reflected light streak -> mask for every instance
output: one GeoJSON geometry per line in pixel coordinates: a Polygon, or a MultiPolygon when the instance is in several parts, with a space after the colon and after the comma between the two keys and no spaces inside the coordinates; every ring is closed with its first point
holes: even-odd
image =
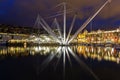
{"type": "Polygon", "coordinates": [[[58,57],[56,58],[58,58],[57,62],[55,66],[55,71],[57,67],[59,62],[62,55],[62,50],[61,52],[62,47],[60,47],[60,51],[58,53],[58,57]]]}
{"type": "Polygon", "coordinates": [[[68,49],[66,49],[66,54],[71,67],[72,67],[72,65],[69,53],[68,54],[68,49]]]}
{"type": "Polygon", "coordinates": [[[63,75],[65,78],[65,68],[66,56],[66,47],[62,47],[63,55],[63,75]]]}
{"type": "Polygon", "coordinates": [[[70,53],[76,60],[82,67],[83,68],[91,73],[93,77],[97,80],[99,80],[99,79],[94,73],[85,63],[81,61],[79,57],[68,47],[68,49],[70,52],[70,53]]]}
{"type": "Polygon", "coordinates": [[[54,55],[52,54],[51,53],[45,61],[43,61],[42,65],[42,69],[41,70],[42,72],[53,59],[58,53],[60,50],[60,46],[57,50],[57,51],[54,55]]]}
{"type": "Polygon", "coordinates": [[[94,46],[91,48],[91,46],[78,46],[77,51],[79,55],[85,56],[83,56],[88,58],[88,57],[92,59],[98,59],[98,61],[101,61],[101,60],[112,61],[112,62],[115,62],[118,63],[119,60],[118,59],[120,59],[120,54],[119,53],[120,53],[120,51],[119,50],[117,50],[114,47],[112,48],[112,47],[94,47],[94,46]],[[87,49],[83,49],[83,47],[85,48],[87,48],[87,49]],[[88,50],[87,50],[88,49],[88,50]]]}

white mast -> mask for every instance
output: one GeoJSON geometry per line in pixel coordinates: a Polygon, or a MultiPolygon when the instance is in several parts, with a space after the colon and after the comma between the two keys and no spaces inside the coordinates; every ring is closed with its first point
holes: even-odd
{"type": "Polygon", "coordinates": [[[66,3],[64,1],[63,5],[64,9],[63,16],[63,26],[64,30],[63,34],[64,40],[63,44],[65,44],[66,40],[66,3]]]}
{"type": "Polygon", "coordinates": [[[98,8],[98,10],[94,15],[89,17],[87,20],[86,22],[85,20],[85,22],[76,32],[68,42],[69,43],[76,37],[77,37],[78,34],[91,22],[97,15],[107,4],[111,2],[111,0],[107,0],[100,8],[99,10],[98,8]]]}

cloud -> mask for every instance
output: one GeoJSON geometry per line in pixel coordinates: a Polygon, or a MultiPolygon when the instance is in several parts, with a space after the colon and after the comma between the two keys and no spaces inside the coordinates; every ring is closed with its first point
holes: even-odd
{"type": "MultiPolygon", "coordinates": [[[[81,19],[87,16],[87,17],[96,12],[97,10],[98,9],[104,4],[106,0],[73,0],[75,1],[71,0],[68,0],[68,3],[75,8],[78,8],[79,10],[79,14],[81,17],[81,19]]],[[[112,0],[112,2],[106,5],[99,14],[98,16],[101,18],[105,19],[113,17],[120,15],[120,4],[119,6],[120,0],[112,0]]]]}
{"type": "MultiPolygon", "coordinates": [[[[7,12],[7,14],[3,14],[1,15],[0,13],[0,16],[6,16],[4,20],[4,22],[6,22],[13,23],[14,25],[14,21],[17,23],[21,22],[20,23],[24,22],[25,25],[25,21],[27,23],[34,24],[29,22],[32,21],[32,23],[35,19],[38,13],[40,13],[40,15],[44,17],[48,17],[52,15],[61,9],[62,8],[57,9],[59,8],[54,8],[56,5],[64,1],[62,0],[1,0],[0,3],[0,9],[5,12],[7,12]],[[12,20],[9,19],[13,18],[12,19],[12,20]],[[28,22],[27,21],[28,19],[28,22]],[[17,22],[18,21],[20,22],[17,22]]],[[[67,8],[74,9],[72,10],[76,12],[74,12],[69,14],[70,20],[71,18],[71,16],[72,18],[74,14],[77,14],[79,19],[82,19],[80,20],[87,18],[97,11],[105,2],[107,0],[66,0],[67,2],[67,8]]],[[[120,0],[112,0],[112,2],[106,6],[105,7],[99,14],[98,16],[97,14],[97,18],[105,19],[112,18],[116,17],[118,21],[119,18],[120,20],[120,4],[119,6],[120,0]]]]}
{"type": "Polygon", "coordinates": [[[101,13],[101,17],[104,18],[109,18],[118,16],[120,19],[119,14],[120,16],[120,4],[119,6],[120,0],[112,0],[112,2],[105,7],[101,13]]]}

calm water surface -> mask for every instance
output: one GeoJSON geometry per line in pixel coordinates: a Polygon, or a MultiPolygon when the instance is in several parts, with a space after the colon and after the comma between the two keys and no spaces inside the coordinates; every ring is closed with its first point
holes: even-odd
{"type": "Polygon", "coordinates": [[[30,47],[6,46],[0,46],[0,80],[120,80],[120,52],[119,48],[112,47],[88,46],[84,46],[79,45],[75,46],[34,46],[30,47]]]}

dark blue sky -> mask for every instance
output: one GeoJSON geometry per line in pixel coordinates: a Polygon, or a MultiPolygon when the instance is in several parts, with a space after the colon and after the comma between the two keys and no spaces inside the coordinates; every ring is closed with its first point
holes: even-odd
{"type": "MultiPolygon", "coordinates": [[[[22,26],[31,26],[29,27],[33,26],[38,13],[44,18],[45,18],[50,25],[53,19],[53,18],[46,19],[48,18],[45,17],[48,17],[59,11],[62,8],[54,8],[56,5],[64,1],[65,0],[0,0],[0,23],[3,24],[17,25],[22,26]]],[[[74,14],[77,13],[78,16],[77,17],[75,26],[78,27],[80,27],[85,20],[91,15],[101,6],[103,5],[106,0],[72,0],[67,0],[68,8],[69,8],[75,11],[67,15],[68,21],[68,25],[69,25],[71,21],[74,14]]],[[[120,24],[120,4],[119,6],[120,0],[113,0],[112,2],[105,7],[93,21],[93,28],[96,29],[100,28],[103,29],[107,27],[108,29],[111,26],[117,28],[120,24]]],[[[56,18],[59,18],[59,22],[63,21],[62,20],[61,16],[56,18]]],[[[87,28],[89,29],[89,24],[87,28]]]]}

